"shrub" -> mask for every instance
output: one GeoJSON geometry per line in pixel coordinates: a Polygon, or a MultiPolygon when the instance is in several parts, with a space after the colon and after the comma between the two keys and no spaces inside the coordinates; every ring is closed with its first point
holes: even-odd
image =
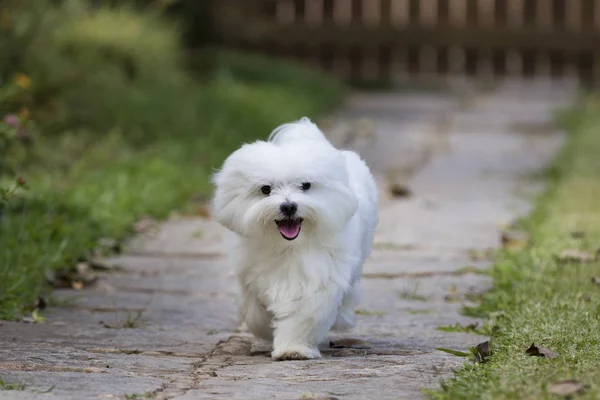
{"type": "Polygon", "coordinates": [[[14,107],[18,103],[17,99],[23,96],[29,87],[29,78],[25,75],[21,74],[16,76],[15,81],[0,87],[0,217],[1,219],[3,209],[10,198],[14,196],[19,188],[25,187],[25,182],[23,178],[15,178],[16,171],[13,164],[16,160],[19,150],[20,145],[27,143],[31,141],[34,128],[33,124],[29,119],[29,113],[28,109],[24,108],[18,113],[9,113],[14,107]]]}
{"type": "Polygon", "coordinates": [[[74,127],[84,126],[100,133],[118,127],[128,132],[129,140],[141,142],[160,135],[193,134],[189,122],[200,125],[200,114],[198,108],[200,89],[187,74],[183,65],[177,25],[160,18],[154,11],[140,12],[126,6],[115,8],[91,8],[85,0],[66,0],[56,3],[46,0],[9,1],[3,11],[10,14],[10,23],[5,26],[6,36],[0,40],[0,50],[4,50],[11,61],[0,68],[7,71],[12,67],[27,71],[34,83],[28,105],[35,110],[36,118],[45,128],[45,132],[50,134],[74,127]]]}
{"type": "Polygon", "coordinates": [[[0,180],[3,197],[14,196],[0,207],[0,288],[0,318],[15,318],[30,309],[38,296],[47,294],[50,289],[47,281],[63,273],[72,273],[75,266],[105,239],[119,243],[130,234],[133,223],[143,216],[165,218],[172,210],[183,207],[190,198],[210,196],[209,173],[223,161],[224,157],[243,142],[265,137],[275,125],[307,115],[315,118],[341,98],[341,85],[319,74],[266,58],[232,54],[218,55],[206,80],[195,79],[183,66],[175,27],[149,12],[135,13],[129,8],[91,9],[81,0],[64,0],[58,3],[48,0],[0,0],[0,6],[10,4],[10,24],[3,25],[7,35],[0,34],[0,43],[14,63],[0,63],[2,87],[8,93],[0,105],[0,119],[9,118],[0,127],[0,161],[7,161],[6,181],[0,180]],[[22,180],[15,183],[16,171],[27,178],[29,189],[22,195],[13,196],[22,180]],[[33,146],[26,146],[19,132],[34,136],[33,146]],[[32,119],[40,125],[40,134],[36,134],[32,119]]]}

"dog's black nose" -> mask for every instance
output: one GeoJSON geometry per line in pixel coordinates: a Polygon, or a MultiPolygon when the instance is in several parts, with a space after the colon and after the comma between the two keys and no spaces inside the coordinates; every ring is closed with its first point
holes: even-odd
{"type": "Polygon", "coordinates": [[[280,205],[280,209],[283,214],[288,217],[292,217],[297,211],[297,204],[293,202],[285,202],[280,205]]]}

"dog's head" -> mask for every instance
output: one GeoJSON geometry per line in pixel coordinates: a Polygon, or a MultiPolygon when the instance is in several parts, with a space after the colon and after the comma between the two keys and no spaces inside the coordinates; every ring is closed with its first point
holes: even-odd
{"type": "Polygon", "coordinates": [[[245,145],[228,157],[221,170],[212,177],[217,190],[213,201],[213,212],[217,220],[227,228],[242,236],[259,237],[284,243],[309,235],[334,233],[341,230],[357,210],[357,199],[349,188],[346,164],[343,154],[324,141],[308,140],[277,144],[261,141],[245,145]]]}

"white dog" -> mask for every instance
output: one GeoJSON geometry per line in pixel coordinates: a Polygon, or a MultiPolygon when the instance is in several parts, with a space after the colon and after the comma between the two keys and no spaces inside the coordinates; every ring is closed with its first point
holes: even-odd
{"type": "Polygon", "coordinates": [[[296,122],[282,125],[272,132],[268,140],[244,145],[228,157],[221,170],[212,177],[216,187],[213,210],[216,219],[236,235],[231,252],[243,294],[242,315],[250,331],[259,338],[273,341],[272,357],[278,360],[321,358],[318,346],[332,328],[337,331],[347,330],[355,325],[355,310],[358,303],[363,262],[370,255],[375,227],[378,222],[376,185],[368,167],[355,152],[335,149],[316,125],[306,117],[296,122]]]}

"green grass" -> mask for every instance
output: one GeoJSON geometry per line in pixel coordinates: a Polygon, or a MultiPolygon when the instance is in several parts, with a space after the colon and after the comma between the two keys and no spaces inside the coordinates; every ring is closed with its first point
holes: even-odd
{"type": "Polygon", "coordinates": [[[404,300],[417,301],[425,302],[429,300],[427,297],[418,293],[419,289],[419,285],[415,284],[411,289],[407,288],[402,291],[398,293],[399,298],[404,300]]]}
{"type": "Polygon", "coordinates": [[[566,126],[570,133],[568,144],[554,166],[548,170],[549,190],[539,199],[536,210],[519,224],[533,239],[532,247],[512,252],[503,252],[491,272],[495,283],[495,289],[484,295],[480,306],[470,310],[469,314],[489,316],[495,352],[488,363],[480,365],[469,363],[452,379],[445,383],[441,392],[431,393],[432,397],[442,399],[552,399],[550,383],[573,378],[588,387],[584,393],[576,394],[577,399],[600,399],[600,287],[592,279],[600,275],[600,262],[583,263],[575,262],[563,263],[556,257],[564,249],[578,249],[594,253],[600,245],[600,102],[593,100],[569,116],[566,126]],[[527,356],[524,351],[533,343],[548,348],[559,354],[553,359],[527,356]]]}
{"type": "Polygon", "coordinates": [[[26,388],[25,384],[19,383],[9,383],[5,382],[0,376],[0,390],[9,391],[22,391],[26,388]]]}
{"type": "MultiPolygon", "coordinates": [[[[281,78],[287,68],[297,72],[297,67],[283,63],[272,66],[269,59],[252,59],[256,76],[264,76],[260,82],[236,72],[236,66],[244,65],[244,54],[229,61],[229,69],[221,68],[191,89],[198,91],[191,108],[201,114],[201,118],[190,118],[189,123],[180,123],[172,130],[163,124],[163,135],[149,135],[141,146],[139,140],[130,141],[130,131],[117,128],[101,134],[84,127],[53,135],[39,135],[31,149],[17,151],[17,172],[27,180],[29,189],[0,209],[0,319],[13,319],[25,312],[38,296],[47,294],[50,290],[45,277],[59,270],[72,267],[104,238],[120,241],[132,234],[131,225],[144,215],[165,219],[171,211],[183,208],[191,198],[210,196],[211,189],[208,179],[210,173],[219,166],[226,156],[243,142],[263,138],[278,124],[305,116],[316,117],[325,113],[341,100],[344,90],[338,82],[315,72],[302,70],[303,87],[281,78]]],[[[173,103],[189,101],[189,96],[177,97],[177,93],[162,93],[167,97],[160,101],[173,103]]],[[[186,112],[191,106],[184,104],[186,112]]]]}

